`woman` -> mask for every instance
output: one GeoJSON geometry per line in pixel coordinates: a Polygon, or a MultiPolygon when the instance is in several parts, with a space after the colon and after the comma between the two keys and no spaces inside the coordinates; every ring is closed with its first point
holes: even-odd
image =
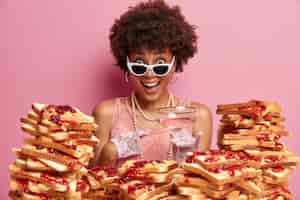
{"type": "Polygon", "coordinates": [[[192,141],[191,145],[193,150],[205,150],[210,147],[212,127],[212,117],[210,111],[205,105],[195,102],[184,101],[172,95],[168,90],[168,86],[170,82],[174,77],[175,73],[183,71],[183,64],[187,63],[188,59],[194,56],[197,49],[197,37],[195,33],[195,28],[188,23],[177,6],[171,7],[161,0],[157,0],[141,3],[134,7],[132,7],[118,19],[112,27],[110,33],[110,43],[113,54],[117,61],[117,65],[125,72],[125,79],[131,82],[133,89],[132,95],[128,97],[117,98],[104,101],[97,105],[93,113],[96,120],[99,125],[99,128],[96,134],[102,142],[96,147],[95,158],[92,165],[118,165],[128,159],[135,159],[139,158],[160,160],[165,159],[174,159],[174,145],[176,146],[176,138],[179,143],[185,140],[192,141]],[[184,129],[184,137],[177,137],[176,134],[170,137],[170,132],[166,131],[163,125],[155,118],[158,108],[169,106],[178,106],[185,105],[192,106],[195,110],[195,117],[191,124],[184,122],[189,128],[184,129]],[[201,134],[200,142],[196,142],[195,138],[199,138],[201,134]]]}

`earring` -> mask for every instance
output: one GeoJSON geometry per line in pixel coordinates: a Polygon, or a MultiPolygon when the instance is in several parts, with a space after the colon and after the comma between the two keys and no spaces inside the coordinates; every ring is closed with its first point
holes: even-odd
{"type": "Polygon", "coordinates": [[[126,83],[128,83],[129,82],[128,77],[129,75],[127,71],[124,73],[125,78],[124,76],[124,78],[126,83]]]}

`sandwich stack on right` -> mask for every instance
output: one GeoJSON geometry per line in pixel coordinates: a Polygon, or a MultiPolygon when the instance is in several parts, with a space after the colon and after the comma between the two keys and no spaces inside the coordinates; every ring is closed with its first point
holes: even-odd
{"type": "Polygon", "coordinates": [[[290,173],[294,170],[299,158],[289,151],[281,140],[282,137],[290,135],[283,123],[285,119],[282,114],[282,109],[276,102],[272,102],[252,100],[248,102],[240,103],[217,105],[217,114],[221,115],[220,124],[218,132],[218,144],[221,149],[245,154],[247,159],[247,163],[256,163],[256,168],[261,170],[261,175],[244,179],[238,183],[240,188],[247,193],[252,195],[254,199],[292,199],[292,195],[288,189],[288,182],[290,173]]]}

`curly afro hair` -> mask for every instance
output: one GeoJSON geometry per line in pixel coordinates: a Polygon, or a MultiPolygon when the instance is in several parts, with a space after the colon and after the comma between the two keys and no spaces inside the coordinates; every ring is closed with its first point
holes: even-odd
{"type": "Polygon", "coordinates": [[[169,48],[176,57],[176,72],[180,72],[183,71],[183,63],[186,64],[189,58],[193,57],[197,50],[197,36],[195,32],[195,26],[190,25],[185,19],[181,12],[180,8],[178,6],[170,7],[162,0],[148,0],[150,1],[140,3],[134,7],[129,7],[128,11],[123,14],[120,18],[116,20],[110,31],[110,44],[112,52],[117,61],[117,64],[122,70],[127,71],[126,62],[126,58],[129,54],[131,49],[136,49],[145,48],[153,50],[169,48]]]}

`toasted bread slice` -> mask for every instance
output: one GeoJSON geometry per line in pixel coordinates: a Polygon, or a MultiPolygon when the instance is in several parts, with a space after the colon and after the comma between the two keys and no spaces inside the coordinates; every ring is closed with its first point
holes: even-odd
{"type": "Polygon", "coordinates": [[[277,114],[272,113],[268,113],[262,118],[258,120],[257,118],[256,120],[249,118],[245,118],[244,116],[237,114],[227,114],[223,115],[220,121],[226,124],[227,123],[238,123],[236,122],[243,124],[243,123],[247,123],[247,121],[251,121],[256,123],[259,124],[265,124],[265,122],[269,122],[271,124],[280,124],[280,123],[285,121],[285,118],[279,114],[275,113],[277,114]]]}
{"type": "Polygon", "coordinates": [[[290,191],[285,187],[284,187],[278,186],[280,187],[273,187],[272,189],[263,191],[262,195],[264,195],[262,196],[266,198],[264,199],[270,199],[274,200],[273,199],[277,200],[282,199],[287,200],[291,200],[293,199],[290,191]]]}
{"type": "Polygon", "coordinates": [[[258,142],[271,141],[277,141],[279,140],[281,136],[273,133],[268,134],[262,133],[258,133],[255,135],[248,135],[230,134],[224,134],[223,140],[257,140],[258,142]]]}
{"type": "MultiPolygon", "coordinates": [[[[239,165],[244,163],[243,159],[241,158],[242,154],[242,152],[238,153],[227,150],[209,150],[205,152],[188,152],[186,155],[186,160],[190,160],[192,162],[193,160],[198,163],[204,167],[208,169],[210,168],[214,168],[224,166],[232,166],[239,165]]],[[[243,155],[244,157],[247,155],[243,155]]]]}
{"type": "Polygon", "coordinates": [[[142,160],[129,160],[125,162],[118,170],[121,175],[127,175],[139,173],[139,174],[148,173],[162,173],[170,171],[170,170],[175,168],[178,167],[178,163],[176,161],[170,160],[157,161],[149,160],[150,161],[142,160]]]}
{"type": "Polygon", "coordinates": [[[24,169],[38,171],[59,172],[70,172],[75,170],[79,170],[79,172],[83,173],[87,170],[81,165],[76,164],[75,166],[72,162],[69,162],[69,165],[63,162],[57,161],[57,159],[49,159],[48,155],[43,154],[41,157],[41,154],[36,154],[36,153],[29,150],[25,150],[25,154],[21,149],[16,149],[14,150],[18,157],[15,162],[16,165],[24,169]]]}
{"type": "Polygon", "coordinates": [[[95,143],[95,139],[92,132],[84,131],[63,131],[61,130],[53,132],[49,132],[48,128],[41,125],[36,125],[22,122],[24,123],[21,124],[21,128],[25,133],[29,133],[30,135],[39,137],[40,136],[45,136],[50,138],[54,140],[55,141],[64,141],[72,139],[79,139],[83,140],[86,139],[90,139],[92,136],[93,144],[95,143]]]}
{"type": "Polygon", "coordinates": [[[144,178],[143,176],[142,180],[148,183],[157,184],[166,184],[171,182],[174,174],[182,174],[186,172],[183,169],[179,168],[174,168],[176,169],[171,169],[169,172],[165,173],[152,173],[144,174],[144,178]]]}
{"type": "Polygon", "coordinates": [[[223,132],[222,131],[224,130],[219,130],[218,133],[223,135],[223,138],[227,139],[232,138],[249,137],[255,137],[258,135],[263,135],[261,136],[267,135],[271,135],[279,137],[284,136],[288,136],[291,134],[287,131],[279,131],[275,132],[269,131],[260,131],[252,129],[234,129],[230,130],[227,130],[223,132]]]}
{"type": "Polygon", "coordinates": [[[261,161],[260,164],[262,168],[276,167],[279,166],[283,167],[284,166],[295,166],[299,161],[300,163],[300,157],[292,155],[293,156],[265,156],[261,157],[261,161]]]}
{"type": "Polygon", "coordinates": [[[248,200],[253,198],[249,197],[249,195],[245,194],[238,190],[235,190],[227,194],[225,198],[227,199],[225,200],[248,200]]]}
{"type": "Polygon", "coordinates": [[[62,197],[48,197],[44,195],[40,194],[35,194],[26,192],[10,191],[9,192],[9,197],[13,200],[44,200],[46,198],[48,200],[64,200],[64,198],[62,197]]]}
{"type": "Polygon", "coordinates": [[[103,190],[90,190],[89,192],[85,193],[82,194],[82,200],[95,200],[99,199],[100,200],[116,200],[120,199],[118,194],[108,194],[103,190]]]}
{"type": "Polygon", "coordinates": [[[176,174],[185,173],[185,171],[183,169],[179,168],[175,168],[168,171],[169,172],[153,173],[142,173],[136,172],[138,173],[132,173],[132,171],[124,176],[122,177],[124,178],[128,178],[138,180],[140,180],[148,184],[166,184],[171,182],[172,180],[173,175],[176,174]]]}
{"type": "Polygon", "coordinates": [[[28,118],[36,121],[40,121],[41,117],[40,117],[39,113],[38,113],[33,110],[32,110],[28,112],[26,118],[28,118]]]}
{"type": "Polygon", "coordinates": [[[201,189],[197,188],[198,187],[184,186],[180,186],[176,187],[176,190],[179,195],[188,196],[193,196],[197,195],[198,196],[202,196],[203,198],[206,197],[206,196],[201,189]]]}
{"type": "Polygon", "coordinates": [[[169,196],[169,192],[163,192],[163,193],[156,195],[149,199],[150,200],[161,200],[161,199],[169,196]]]}
{"type": "Polygon", "coordinates": [[[25,145],[19,150],[22,154],[41,161],[45,162],[41,160],[48,160],[67,166],[71,170],[76,170],[80,169],[84,166],[87,166],[90,158],[89,155],[76,159],[72,157],[58,152],[52,149],[46,148],[38,148],[35,146],[29,145],[25,145]]]}
{"type": "Polygon", "coordinates": [[[288,179],[288,177],[293,170],[292,167],[288,166],[276,166],[278,167],[274,167],[268,168],[263,170],[263,175],[266,176],[271,177],[273,179],[277,179],[281,180],[284,179],[288,179]]]}
{"type": "Polygon", "coordinates": [[[259,157],[268,156],[277,156],[281,157],[286,156],[291,156],[295,155],[291,152],[287,150],[275,151],[266,150],[252,149],[247,149],[245,150],[244,150],[248,155],[253,156],[259,157]]]}
{"type": "Polygon", "coordinates": [[[268,184],[275,185],[288,185],[289,179],[285,177],[286,178],[275,178],[268,176],[263,176],[263,181],[268,184]]]}
{"type": "Polygon", "coordinates": [[[39,136],[40,134],[38,131],[37,126],[39,125],[35,125],[27,123],[21,123],[21,128],[25,133],[29,133],[31,135],[35,136],[39,136]]]}
{"type": "Polygon", "coordinates": [[[255,158],[248,155],[242,151],[232,151],[223,149],[221,150],[211,150],[204,152],[188,152],[186,155],[186,162],[193,163],[191,162],[196,162],[200,164],[203,167],[207,169],[214,168],[223,167],[227,167],[241,165],[251,166],[254,167],[259,164],[260,159],[255,159],[255,158]]]}
{"type": "Polygon", "coordinates": [[[221,143],[221,144],[226,145],[236,145],[248,147],[258,147],[275,148],[277,144],[277,142],[275,141],[266,141],[254,139],[235,139],[237,140],[229,139],[224,139],[221,143]]]}
{"type": "MultiPolygon", "coordinates": [[[[273,144],[269,142],[262,142],[257,145],[253,144],[249,144],[245,143],[239,144],[223,145],[223,149],[224,148],[234,151],[254,150],[259,149],[269,150],[276,151],[281,151],[285,149],[285,147],[283,143],[279,142],[275,142],[275,145],[273,142],[273,144]]],[[[221,143],[222,145],[222,142],[221,143]]]]}
{"type": "Polygon", "coordinates": [[[74,107],[69,106],[53,105],[34,103],[32,106],[33,111],[39,114],[40,116],[40,123],[44,125],[53,131],[54,130],[58,130],[62,129],[59,127],[62,127],[64,131],[65,130],[86,130],[95,131],[97,127],[97,126],[94,122],[94,118],[83,113],[78,109],[74,107]]]}
{"type": "Polygon", "coordinates": [[[145,200],[150,199],[156,195],[169,191],[173,188],[172,184],[166,184],[161,186],[157,186],[150,184],[146,184],[140,181],[131,181],[131,182],[124,184],[123,184],[120,186],[123,194],[123,198],[121,199],[126,199],[145,200]]]}
{"type": "Polygon", "coordinates": [[[203,198],[209,196],[207,197],[215,198],[219,199],[224,197],[225,195],[234,190],[234,187],[230,187],[226,188],[223,190],[214,190],[208,187],[201,187],[201,188],[190,186],[177,186],[177,188],[176,189],[178,194],[188,196],[196,196],[201,197],[203,198]]]}
{"type": "Polygon", "coordinates": [[[161,194],[156,195],[148,200],[203,200],[203,198],[199,196],[193,196],[193,199],[192,196],[187,196],[181,195],[169,194],[166,192],[161,194]]]}
{"type": "Polygon", "coordinates": [[[240,180],[243,178],[248,178],[253,177],[259,174],[261,174],[261,171],[254,169],[256,168],[246,167],[236,166],[224,168],[219,168],[207,170],[200,165],[196,163],[183,163],[183,168],[188,171],[192,173],[194,173],[200,175],[210,181],[216,185],[222,185],[240,180]]]}
{"type": "Polygon", "coordinates": [[[229,188],[233,188],[231,184],[220,185],[216,185],[210,182],[206,179],[201,176],[189,173],[187,174],[177,174],[173,175],[173,180],[176,186],[183,186],[201,188],[208,188],[212,190],[218,191],[225,190],[229,188]]]}
{"type": "Polygon", "coordinates": [[[44,137],[34,138],[36,139],[30,138],[25,138],[24,140],[25,144],[27,144],[39,146],[43,146],[43,147],[55,149],[62,152],[74,157],[78,158],[82,157],[87,154],[91,155],[92,158],[93,152],[93,147],[88,145],[83,144],[79,144],[78,145],[77,140],[72,140],[61,143],[53,141],[51,138],[49,138],[42,136],[44,137]]]}
{"type": "Polygon", "coordinates": [[[55,170],[49,167],[43,163],[35,159],[29,158],[30,157],[26,158],[17,158],[15,162],[15,164],[19,167],[23,168],[23,169],[39,171],[55,171],[55,170]]]}
{"type": "Polygon", "coordinates": [[[217,114],[218,112],[218,111],[223,110],[229,110],[233,109],[244,108],[256,106],[256,102],[254,101],[249,101],[247,102],[239,103],[225,104],[221,104],[217,105],[217,114]]]}
{"type": "Polygon", "coordinates": [[[76,192],[72,191],[62,192],[58,192],[54,190],[50,187],[45,184],[31,181],[30,180],[22,179],[11,179],[10,182],[10,190],[22,193],[25,191],[30,194],[30,193],[36,195],[40,195],[52,198],[73,198],[79,195],[80,198],[80,196],[81,195],[76,192]]]}
{"type": "Polygon", "coordinates": [[[29,180],[33,182],[37,182],[43,184],[44,184],[49,187],[53,190],[59,192],[71,192],[76,190],[76,181],[77,183],[76,177],[73,176],[75,175],[70,175],[69,178],[65,177],[51,175],[46,173],[40,172],[27,171],[13,164],[9,166],[10,172],[12,177],[16,179],[22,179],[29,180]]]}
{"type": "Polygon", "coordinates": [[[93,190],[104,189],[106,185],[110,184],[118,180],[119,178],[118,173],[116,168],[110,167],[97,167],[89,169],[88,173],[83,176],[86,176],[89,183],[89,184],[93,190]]]}
{"type": "Polygon", "coordinates": [[[249,193],[255,194],[257,196],[258,194],[259,196],[262,191],[263,190],[262,185],[263,178],[260,176],[258,177],[246,179],[243,179],[237,182],[236,185],[241,188],[248,192],[249,193]]]}
{"type": "Polygon", "coordinates": [[[256,120],[257,119],[262,118],[268,114],[272,113],[273,114],[279,115],[282,111],[280,106],[275,102],[259,101],[249,101],[251,102],[247,102],[244,104],[238,104],[226,106],[222,105],[219,105],[217,109],[217,114],[238,114],[250,117],[256,120]]]}

